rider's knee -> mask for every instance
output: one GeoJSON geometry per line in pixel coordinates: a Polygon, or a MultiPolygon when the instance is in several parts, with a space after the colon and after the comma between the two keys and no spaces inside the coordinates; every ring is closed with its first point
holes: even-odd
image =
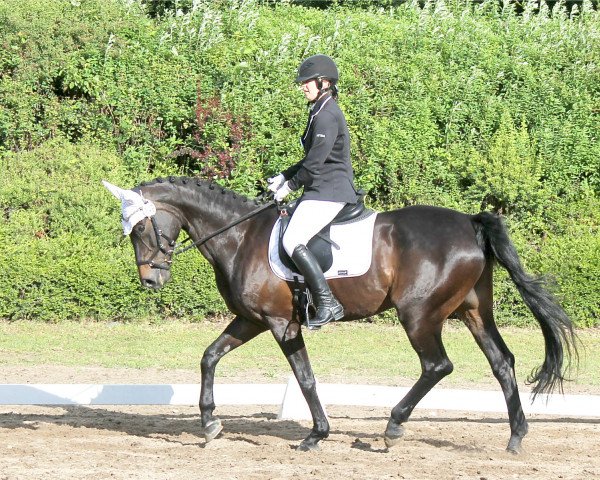
{"type": "Polygon", "coordinates": [[[287,235],[287,231],[286,233],[283,237],[282,242],[283,247],[287,254],[291,257],[293,254],[295,248],[300,244],[297,239],[293,236],[291,235],[287,235]]]}

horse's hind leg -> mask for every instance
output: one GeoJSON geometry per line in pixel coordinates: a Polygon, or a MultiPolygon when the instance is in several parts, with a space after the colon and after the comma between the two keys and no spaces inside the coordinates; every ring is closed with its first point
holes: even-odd
{"type": "Polygon", "coordinates": [[[201,415],[201,423],[204,429],[205,438],[207,443],[214,439],[222,429],[221,421],[217,418],[213,417],[213,412],[215,408],[213,390],[215,369],[217,364],[224,355],[248,341],[266,330],[266,326],[252,322],[241,317],[236,317],[226,328],[214,342],[205,350],[201,363],[201,390],[199,404],[201,415]]]}
{"type": "Polygon", "coordinates": [[[420,378],[400,402],[393,409],[385,433],[384,440],[388,448],[397,444],[404,432],[403,423],[407,421],[418,402],[443,378],[452,372],[453,366],[446,354],[441,338],[441,333],[443,321],[432,322],[423,314],[410,319],[398,312],[412,346],[419,356],[422,371],[420,378]]]}
{"type": "Polygon", "coordinates": [[[461,317],[473,335],[476,341],[488,360],[494,375],[500,384],[506,401],[511,431],[511,436],[506,450],[512,453],[520,453],[522,440],[529,430],[523,411],[514,370],[514,357],[503,340],[494,322],[492,307],[491,282],[483,278],[476,286],[474,292],[468,296],[462,311],[458,312],[461,317]]]}

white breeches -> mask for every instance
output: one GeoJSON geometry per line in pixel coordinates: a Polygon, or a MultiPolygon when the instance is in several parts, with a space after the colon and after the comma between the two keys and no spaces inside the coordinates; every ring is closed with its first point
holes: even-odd
{"type": "Polygon", "coordinates": [[[303,200],[298,205],[293,214],[282,240],[283,246],[290,258],[296,246],[301,244],[306,246],[310,239],[333,220],[333,219],[346,204],[343,202],[336,202],[316,200],[303,200]]]}

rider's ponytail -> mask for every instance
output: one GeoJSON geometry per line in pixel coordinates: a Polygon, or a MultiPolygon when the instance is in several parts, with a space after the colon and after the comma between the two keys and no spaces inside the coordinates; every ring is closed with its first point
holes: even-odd
{"type": "Polygon", "coordinates": [[[324,78],[320,77],[316,79],[316,84],[319,92],[316,98],[320,98],[323,94],[327,92],[331,92],[333,98],[337,101],[338,97],[338,89],[335,80],[331,79],[327,79],[330,84],[328,87],[323,87],[323,79],[324,78]]]}
{"type": "Polygon", "coordinates": [[[333,99],[337,101],[338,97],[338,89],[336,84],[334,83],[333,82],[329,88],[330,92],[331,91],[333,99]]]}

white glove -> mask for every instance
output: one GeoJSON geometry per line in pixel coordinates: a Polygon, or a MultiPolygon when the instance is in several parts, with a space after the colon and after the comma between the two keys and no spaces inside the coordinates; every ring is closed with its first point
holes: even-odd
{"type": "Polygon", "coordinates": [[[281,173],[276,176],[267,179],[268,185],[267,189],[274,193],[278,191],[281,187],[285,181],[285,177],[281,173]]]}
{"type": "Polygon", "coordinates": [[[285,181],[281,187],[277,190],[274,196],[274,199],[278,202],[280,202],[291,193],[292,190],[290,188],[287,181],[285,181]]]}

